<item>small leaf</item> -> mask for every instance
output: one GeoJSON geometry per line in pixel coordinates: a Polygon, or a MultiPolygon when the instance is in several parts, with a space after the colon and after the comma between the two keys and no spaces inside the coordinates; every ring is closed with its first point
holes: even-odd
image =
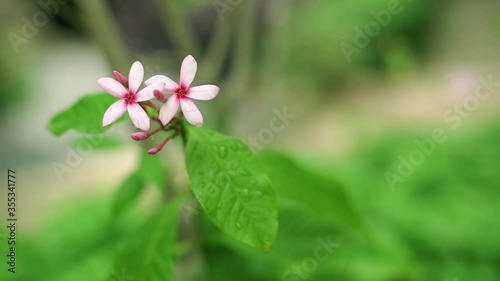
{"type": "Polygon", "coordinates": [[[357,211],[349,199],[342,185],[338,182],[332,179],[311,172],[303,168],[285,155],[274,152],[262,152],[258,154],[258,158],[264,166],[280,198],[288,199],[306,208],[325,220],[332,222],[340,226],[348,225],[355,228],[360,227],[362,223],[357,211]]]}
{"type": "Polygon", "coordinates": [[[102,127],[102,119],[106,110],[112,103],[117,101],[117,98],[105,93],[85,96],[69,108],[59,113],[51,119],[48,125],[48,129],[56,136],[60,136],[69,130],[75,130],[82,133],[95,134],[101,133],[107,130],[111,126],[102,127]]]}
{"type": "Polygon", "coordinates": [[[167,170],[164,164],[159,157],[145,153],[143,153],[141,159],[139,168],[139,172],[145,181],[153,183],[161,192],[164,192],[167,182],[167,170]]]}
{"type": "Polygon", "coordinates": [[[118,189],[115,199],[114,204],[113,212],[116,216],[121,214],[127,210],[138,198],[144,186],[144,181],[142,176],[138,173],[134,173],[127,177],[118,189]]]}
{"type": "Polygon", "coordinates": [[[223,135],[207,129],[189,126],[186,150],[186,165],[193,192],[210,219],[217,227],[234,239],[265,251],[270,251],[276,236],[278,224],[277,198],[266,175],[250,149],[241,141],[235,138],[223,135]]]}
{"type": "Polygon", "coordinates": [[[173,269],[174,249],[176,237],[177,214],[178,204],[173,203],[168,205],[155,214],[150,218],[125,240],[123,245],[118,251],[115,266],[115,272],[124,272],[130,279],[126,280],[157,281],[166,281],[173,280],[173,269]]]}

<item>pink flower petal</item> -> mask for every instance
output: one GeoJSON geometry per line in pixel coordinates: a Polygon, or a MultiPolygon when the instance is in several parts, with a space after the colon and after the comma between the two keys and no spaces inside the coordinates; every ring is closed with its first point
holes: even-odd
{"type": "Polygon", "coordinates": [[[193,56],[189,55],[183,60],[181,67],[180,76],[180,82],[181,86],[183,83],[187,88],[191,84],[194,79],[195,76],[197,71],[197,63],[193,56]]]}
{"type": "Polygon", "coordinates": [[[142,83],[144,76],[144,69],[142,64],[138,61],[135,61],[130,70],[129,77],[129,90],[132,92],[136,93],[142,83]]]}
{"type": "Polygon", "coordinates": [[[220,88],[214,85],[201,85],[203,86],[199,86],[191,88],[190,89],[188,97],[192,99],[201,100],[210,100],[216,97],[219,92],[220,88]]]}
{"type": "Polygon", "coordinates": [[[169,99],[167,101],[160,109],[159,116],[159,118],[163,125],[165,125],[169,123],[175,115],[176,114],[179,107],[179,101],[178,97],[174,95],[169,99]]]}
{"type": "Polygon", "coordinates": [[[183,113],[187,121],[193,125],[200,127],[203,125],[203,118],[200,111],[199,110],[196,106],[193,101],[188,98],[183,98],[180,102],[182,110],[183,113]]]}
{"type": "Polygon", "coordinates": [[[104,115],[102,125],[103,123],[103,127],[108,125],[114,122],[120,118],[125,112],[126,110],[126,106],[124,101],[123,100],[119,100],[111,105],[106,111],[104,115]]]}
{"type": "Polygon", "coordinates": [[[101,88],[112,95],[116,97],[121,98],[124,94],[128,93],[128,92],[123,85],[119,82],[111,78],[105,77],[106,78],[102,78],[98,79],[98,83],[101,88]]]}
{"type": "Polygon", "coordinates": [[[150,127],[150,121],[148,115],[140,105],[136,103],[132,104],[129,104],[127,107],[129,115],[134,125],[138,128],[144,131],[148,131],[150,127]]]}
{"type": "Polygon", "coordinates": [[[154,98],[154,91],[157,90],[163,90],[164,86],[165,85],[161,82],[159,83],[155,83],[148,86],[143,89],[137,93],[136,100],[136,102],[138,102],[150,100],[154,98]]]}
{"type": "Polygon", "coordinates": [[[179,86],[179,85],[168,77],[164,75],[156,75],[152,77],[145,81],[145,84],[148,85],[155,83],[164,83],[165,85],[165,90],[167,90],[171,93],[173,93],[179,86]]]}

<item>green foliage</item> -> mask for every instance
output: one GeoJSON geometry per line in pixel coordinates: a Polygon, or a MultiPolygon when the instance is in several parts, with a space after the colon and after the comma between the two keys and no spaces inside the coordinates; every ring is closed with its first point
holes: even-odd
{"type": "Polygon", "coordinates": [[[145,184],[145,181],[143,177],[140,173],[136,172],[128,176],[123,182],[118,189],[115,196],[113,211],[114,215],[116,216],[126,211],[138,198],[145,184]]]}
{"type": "Polygon", "coordinates": [[[102,119],[106,110],[112,103],[117,101],[116,98],[106,93],[98,93],[100,94],[89,95],[82,98],[69,108],[59,113],[54,117],[51,120],[48,125],[48,128],[54,135],[59,136],[70,130],[74,130],[82,133],[91,134],[96,134],[101,133],[110,128],[110,126],[102,127],[102,119]]]}
{"type": "MultiPolygon", "coordinates": [[[[286,273],[313,256],[319,240],[331,237],[337,245],[325,261],[318,261],[316,270],[307,273],[307,281],[342,280],[351,281],[420,280],[471,280],[496,281],[499,275],[498,262],[500,227],[498,219],[492,215],[500,211],[498,204],[500,180],[498,170],[500,126],[496,125],[476,130],[465,130],[457,134],[450,134],[447,142],[436,147],[435,151],[407,180],[392,191],[384,180],[384,172],[396,168],[399,155],[406,156],[415,149],[414,140],[428,137],[429,133],[397,132],[376,140],[372,139],[353,155],[332,164],[320,164],[317,158],[309,162],[288,160],[287,156],[266,152],[258,156],[267,168],[265,157],[272,164],[284,166],[292,178],[306,177],[312,183],[325,182],[325,186],[334,186],[330,178],[332,169],[342,182],[350,183],[349,195],[357,204],[370,232],[370,240],[351,239],[339,225],[306,204],[307,200],[292,199],[277,182],[293,187],[291,180],[276,180],[281,168],[266,169],[279,196],[280,226],[271,253],[262,253],[232,239],[217,229],[210,218],[202,214],[198,231],[203,260],[207,263],[205,274],[207,280],[232,281],[236,276],[239,281],[264,281],[287,280],[297,276],[286,273]]],[[[157,224],[142,223],[144,215],[136,216],[119,223],[110,223],[109,200],[79,198],[68,201],[67,206],[56,205],[50,221],[41,220],[41,230],[34,232],[20,231],[18,263],[20,270],[14,275],[0,270],[0,280],[22,281],[26,280],[55,281],[114,280],[109,277],[113,272],[120,274],[124,265],[126,275],[135,275],[129,268],[135,268],[136,254],[144,256],[143,248],[151,242],[152,229],[174,231],[176,219],[169,222],[158,213],[157,224]],[[119,259],[114,268],[113,253],[119,241],[132,248],[119,250],[119,259]]],[[[155,250],[165,250],[159,264],[171,271],[171,250],[158,246],[155,250]]],[[[303,189],[303,197],[308,196],[316,186],[309,184],[303,189]]],[[[167,234],[160,231],[165,244],[167,234]]]]}
{"type": "Polygon", "coordinates": [[[233,276],[238,275],[241,280],[295,280],[291,270],[296,266],[302,264],[305,258],[313,257],[316,249],[321,246],[321,253],[326,255],[325,260],[318,262],[318,269],[311,273],[306,274],[308,280],[325,280],[318,276],[326,271],[328,278],[335,276],[335,272],[329,269],[329,260],[336,260],[339,247],[344,247],[347,241],[344,237],[346,232],[343,226],[348,225],[358,228],[361,224],[359,216],[345,194],[344,187],[337,182],[320,174],[312,173],[285,155],[275,152],[262,152],[257,155],[270,178],[279,198],[280,227],[273,250],[269,253],[264,254],[250,250],[231,240],[217,234],[208,223],[204,224],[204,236],[206,241],[211,271],[211,280],[232,280],[233,276]]]}
{"type": "Polygon", "coordinates": [[[358,228],[361,224],[360,217],[349,199],[343,186],[338,182],[324,176],[312,173],[303,168],[285,155],[274,152],[263,152],[258,155],[259,159],[264,166],[279,196],[280,200],[287,199],[292,201],[302,206],[311,211],[317,216],[325,220],[336,224],[339,226],[345,226],[349,225],[358,228]]]}
{"type": "MultiPolygon", "coordinates": [[[[123,225],[109,224],[110,215],[109,210],[109,200],[101,198],[80,196],[77,200],[73,199],[65,203],[58,203],[56,209],[51,209],[39,217],[39,227],[23,231],[18,231],[18,240],[16,244],[18,252],[17,261],[17,271],[14,275],[5,269],[0,271],[0,280],[19,281],[37,280],[42,281],[66,281],[109,280],[105,277],[112,271],[113,261],[113,249],[116,245],[117,238],[125,230],[123,225]]],[[[6,243],[1,243],[2,248],[6,243]]],[[[132,220],[127,224],[133,224],[132,220]]],[[[2,250],[2,254],[7,252],[2,250]]]]}
{"type": "Polygon", "coordinates": [[[126,178],[120,186],[115,196],[113,211],[116,216],[125,212],[132,204],[136,202],[147,184],[150,183],[154,185],[163,193],[167,184],[167,169],[159,157],[150,155],[142,152],[138,169],[126,178]]]}
{"type": "MultiPolygon", "coordinates": [[[[290,17],[288,28],[294,31],[287,37],[282,39],[289,42],[287,67],[286,71],[297,74],[300,78],[301,84],[303,79],[309,79],[313,85],[322,85],[329,88],[333,82],[347,78],[348,73],[352,73],[353,65],[383,68],[384,62],[388,60],[385,56],[393,51],[405,54],[391,59],[389,69],[398,66],[406,70],[416,65],[412,59],[422,52],[423,35],[435,17],[435,12],[440,9],[440,4],[434,1],[397,1],[402,9],[400,13],[390,15],[389,23],[385,26],[379,25],[380,31],[364,39],[358,39],[362,43],[369,39],[367,45],[356,45],[355,39],[360,36],[355,28],[365,31],[367,24],[377,22],[372,14],[386,9],[392,1],[382,0],[354,0],[350,1],[324,1],[306,2],[296,6],[294,17],[290,17]],[[357,52],[351,53],[349,61],[342,50],[341,44],[350,44],[357,52]],[[400,59],[404,61],[393,61],[400,59]]],[[[334,83],[337,87],[339,83],[334,83]]]]}
{"type": "Polygon", "coordinates": [[[138,173],[143,177],[145,181],[154,184],[161,192],[165,192],[165,188],[167,184],[167,169],[160,157],[152,155],[146,153],[142,153],[138,173]]]}
{"type": "Polygon", "coordinates": [[[406,275],[408,280],[445,280],[457,276],[459,280],[496,280],[500,273],[495,262],[499,252],[500,223],[492,214],[500,212],[497,202],[500,195],[500,178],[498,172],[500,126],[496,125],[473,129],[461,128],[460,132],[448,133],[449,138],[444,144],[436,144],[434,152],[428,156],[422,164],[416,167],[412,175],[391,189],[383,176],[386,171],[397,172],[400,156],[406,158],[417,149],[414,141],[429,138],[430,132],[397,131],[376,141],[370,139],[371,143],[347,160],[342,158],[339,163],[325,167],[325,172],[335,168],[344,181],[349,182],[356,187],[353,191],[353,197],[359,204],[362,213],[369,215],[372,232],[376,233],[376,241],[380,246],[363,252],[361,256],[353,257],[354,248],[350,252],[346,249],[343,256],[354,262],[346,269],[349,280],[385,280],[406,275]],[[390,263],[397,260],[400,264],[396,267],[385,267],[384,272],[378,272],[375,279],[373,272],[357,270],[353,263],[363,264],[373,269],[381,269],[380,259],[390,263]],[[414,269],[413,278],[408,274],[400,273],[404,263],[414,269]]]}
{"type": "Polygon", "coordinates": [[[173,280],[173,259],[176,236],[177,214],[178,205],[175,203],[168,205],[153,215],[142,225],[124,241],[118,251],[115,267],[115,272],[125,274],[134,280],[153,281],[166,281],[173,280]]]}
{"type": "Polygon", "coordinates": [[[207,129],[188,126],[188,132],[186,150],[186,166],[193,192],[201,205],[214,224],[225,233],[237,240],[265,251],[270,251],[275,239],[278,226],[277,197],[266,175],[251,150],[241,141],[235,138],[223,135],[207,129]]]}
{"type": "MultiPolygon", "coordinates": [[[[245,281],[261,280],[263,281],[288,280],[282,276],[296,265],[300,265],[306,257],[314,257],[314,252],[317,247],[322,247],[321,241],[333,241],[333,245],[329,245],[328,249],[321,250],[321,254],[327,254],[327,260],[336,260],[337,248],[343,247],[344,240],[339,229],[312,214],[306,211],[299,205],[279,199],[280,226],[276,241],[271,252],[265,253],[254,251],[216,232],[208,222],[204,221],[203,236],[206,241],[205,247],[210,269],[210,280],[227,281],[234,280],[234,276],[238,276],[238,280],[245,281]]],[[[327,270],[328,264],[324,261],[318,264],[318,270],[327,270]]],[[[316,272],[309,274],[307,280],[323,280],[316,278],[316,272]]]]}
{"type": "MultiPolygon", "coordinates": [[[[29,65],[29,60],[26,56],[14,55],[12,45],[10,44],[10,40],[2,40],[0,43],[0,79],[3,85],[1,94],[0,95],[0,116],[3,117],[10,111],[14,111],[13,109],[22,104],[22,102],[28,99],[28,92],[33,89],[30,88],[30,77],[27,65],[29,65]]],[[[7,34],[12,31],[13,26],[8,25],[4,23],[0,28],[0,33],[7,34]]],[[[2,10],[6,9],[3,6],[2,10]]]]}

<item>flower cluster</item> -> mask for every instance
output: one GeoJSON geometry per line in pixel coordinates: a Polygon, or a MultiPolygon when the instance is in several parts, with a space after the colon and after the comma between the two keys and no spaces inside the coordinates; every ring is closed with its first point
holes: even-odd
{"type": "Polygon", "coordinates": [[[131,67],[128,79],[122,74],[117,71],[113,71],[114,79],[107,77],[98,79],[98,83],[103,90],[120,99],[108,108],[103,117],[103,126],[107,126],[117,120],[127,111],[135,127],[145,131],[132,134],[132,138],[138,141],[146,139],[162,130],[167,131],[173,130],[176,132],[166,139],[158,146],[149,150],[150,155],[160,151],[169,139],[174,138],[180,132],[179,123],[183,116],[190,123],[196,126],[203,126],[203,118],[201,113],[192,100],[210,100],[216,97],[220,88],[214,85],[191,86],[197,71],[197,61],[189,54],[183,61],[181,67],[179,84],[165,75],[156,75],[145,81],[146,87],[139,91],[144,78],[144,69],[141,63],[137,61],[131,67]],[[147,106],[158,113],[154,119],[160,123],[160,127],[150,132],[150,117],[147,112],[147,106]],[[160,108],[150,100],[155,99],[162,104],[160,108]],[[181,116],[176,116],[180,106],[182,112],[181,116]]]}

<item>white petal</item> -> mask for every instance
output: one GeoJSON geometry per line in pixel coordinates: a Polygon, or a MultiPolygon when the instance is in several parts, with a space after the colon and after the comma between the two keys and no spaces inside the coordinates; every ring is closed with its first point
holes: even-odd
{"type": "Polygon", "coordinates": [[[98,79],[98,83],[101,88],[112,95],[116,97],[121,98],[124,94],[128,93],[128,92],[122,84],[114,79],[106,77],[98,79]]]}
{"type": "Polygon", "coordinates": [[[197,63],[193,56],[189,55],[183,60],[181,67],[180,78],[180,82],[181,86],[183,83],[187,88],[191,84],[194,79],[195,76],[197,71],[197,63]]]}
{"type": "Polygon", "coordinates": [[[136,93],[142,83],[144,76],[144,69],[142,64],[138,61],[136,61],[132,66],[130,70],[129,77],[129,89],[130,91],[136,93]]]}
{"type": "Polygon", "coordinates": [[[199,110],[196,106],[193,101],[188,98],[183,98],[180,102],[182,110],[183,113],[186,118],[187,121],[193,125],[200,127],[203,125],[203,118],[200,111],[199,110]]]}
{"type": "Polygon", "coordinates": [[[159,116],[159,118],[163,125],[165,125],[169,123],[175,115],[176,114],[179,107],[179,100],[177,96],[173,94],[167,101],[160,109],[159,116]]]}
{"type": "Polygon", "coordinates": [[[137,93],[136,103],[137,102],[138,102],[150,100],[154,98],[154,90],[157,90],[162,91],[164,87],[164,84],[160,82],[161,83],[155,83],[148,86],[137,93]]]}
{"type": "Polygon", "coordinates": [[[203,86],[199,86],[191,88],[190,89],[188,97],[192,99],[201,100],[210,100],[216,97],[219,92],[220,88],[214,85],[201,85],[203,86]]]}
{"type": "Polygon", "coordinates": [[[150,127],[150,121],[148,115],[140,105],[136,103],[132,104],[129,104],[127,107],[129,115],[134,125],[138,128],[144,131],[148,131],[150,127]]]}
{"type": "Polygon", "coordinates": [[[179,88],[179,85],[171,79],[168,77],[164,75],[156,75],[152,77],[145,81],[145,84],[148,85],[155,83],[164,83],[165,85],[165,89],[172,93],[178,88],[179,88]]]}
{"type": "Polygon", "coordinates": [[[108,125],[114,122],[120,118],[124,113],[126,110],[126,106],[123,100],[119,100],[111,105],[106,111],[104,115],[102,125],[103,123],[103,127],[108,125]]]}

